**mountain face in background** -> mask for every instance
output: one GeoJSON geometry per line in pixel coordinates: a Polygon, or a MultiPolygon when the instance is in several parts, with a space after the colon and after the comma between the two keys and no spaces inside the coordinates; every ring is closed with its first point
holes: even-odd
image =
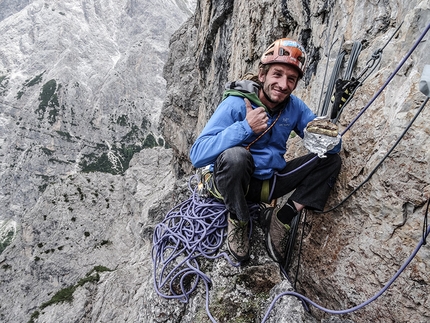
{"type": "Polygon", "coordinates": [[[42,1],[2,1],[0,5],[1,13],[0,64],[1,152],[2,160],[0,178],[1,184],[0,199],[3,210],[2,217],[11,218],[26,212],[37,200],[46,187],[60,177],[79,172],[101,171],[121,175],[128,167],[133,154],[145,148],[166,145],[158,131],[158,121],[165,94],[165,81],[160,74],[167,56],[169,37],[193,10],[192,4],[186,1],[149,1],[83,1],[46,2],[42,1]]]}
{"type": "MultiPolygon", "coordinates": [[[[188,178],[195,172],[188,159],[189,148],[221,99],[224,85],[257,68],[260,53],[275,39],[286,36],[300,39],[309,54],[309,67],[296,93],[316,112],[324,99],[332,71],[339,53],[346,52],[339,74],[344,76],[354,41],[363,46],[353,70],[354,77],[365,70],[370,58],[384,45],[381,62],[357,92],[337,122],[344,131],[385,82],[430,21],[429,1],[398,0],[395,5],[386,1],[279,1],[275,0],[155,1],[28,1],[0,0],[0,249],[0,322],[210,322],[205,303],[207,297],[204,285],[200,283],[187,303],[161,298],[154,289],[153,230],[171,208],[189,198],[188,178]]],[[[299,265],[297,251],[288,274],[297,282],[297,291],[329,309],[348,309],[375,295],[403,264],[421,238],[423,214],[430,191],[428,106],[369,182],[338,209],[323,215],[308,212],[300,227],[303,235],[299,265]]],[[[216,322],[261,322],[270,308],[269,322],[424,322],[429,320],[429,250],[425,246],[386,293],[371,304],[349,315],[330,315],[311,306],[309,313],[295,297],[283,297],[271,307],[274,297],[292,288],[291,283],[280,275],[278,266],[266,255],[261,229],[253,231],[252,259],[247,266],[236,268],[223,259],[199,259],[200,268],[211,278],[208,305],[216,322]]],[[[428,33],[383,92],[343,137],[343,168],[329,203],[333,207],[364,181],[406,127],[425,100],[417,85],[429,52],[428,33]]],[[[289,141],[287,158],[306,153],[297,137],[289,141]]]]}
{"type": "MultiPolygon", "coordinates": [[[[81,271],[89,272],[85,257],[91,263],[114,269],[118,264],[119,258],[130,252],[120,225],[115,220],[126,210],[123,185],[134,156],[139,153],[147,156],[135,170],[143,167],[137,178],[148,172],[147,179],[138,187],[144,189],[142,202],[146,213],[153,203],[160,203],[154,195],[154,190],[163,192],[164,180],[155,177],[159,166],[162,170],[164,179],[169,179],[169,150],[158,129],[158,121],[165,96],[166,83],[161,73],[168,56],[169,37],[195,11],[195,1],[182,0],[144,1],[32,1],[0,0],[0,252],[13,243],[0,257],[1,297],[0,322],[27,322],[41,304],[49,300],[57,291],[74,284],[81,271]],[[101,259],[91,252],[109,249],[116,233],[124,248],[112,247],[118,251],[101,259]],[[88,250],[92,256],[82,256],[88,250]],[[87,192],[88,184],[94,188],[87,192]]],[[[53,322],[67,322],[80,315],[80,311],[72,311],[69,316],[60,310],[58,316],[47,314],[53,322]]],[[[136,224],[141,216],[141,207],[135,206],[136,224]]]]}

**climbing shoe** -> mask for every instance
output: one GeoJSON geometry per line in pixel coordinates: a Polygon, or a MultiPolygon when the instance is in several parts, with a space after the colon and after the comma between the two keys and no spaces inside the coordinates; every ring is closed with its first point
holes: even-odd
{"type": "Polygon", "coordinates": [[[242,262],[249,259],[249,223],[246,221],[242,221],[231,219],[229,212],[227,220],[228,224],[227,231],[227,245],[229,251],[232,255],[238,262],[242,262]]]}
{"type": "Polygon", "coordinates": [[[269,207],[263,210],[265,219],[268,226],[266,229],[266,247],[270,257],[277,262],[283,264],[285,259],[287,248],[288,241],[290,234],[290,227],[288,224],[284,224],[278,219],[277,214],[277,208],[269,207]]]}

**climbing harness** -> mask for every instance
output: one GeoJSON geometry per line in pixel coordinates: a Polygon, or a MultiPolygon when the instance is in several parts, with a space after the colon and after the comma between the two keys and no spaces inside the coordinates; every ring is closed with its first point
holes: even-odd
{"type": "Polygon", "coordinates": [[[197,194],[202,197],[208,197],[206,198],[213,197],[222,201],[223,199],[222,195],[221,194],[218,190],[214,182],[214,178],[209,166],[206,167],[202,169],[197,169],[197,177],[198,181],[197,194]]]}

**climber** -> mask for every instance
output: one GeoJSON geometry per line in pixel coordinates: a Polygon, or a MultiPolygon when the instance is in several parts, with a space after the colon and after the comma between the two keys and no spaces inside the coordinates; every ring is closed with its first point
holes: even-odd
{"type": "MultiPolygon", "coordinates": [[[[222,198],[228,211],[227,220],[227,245],[230,252],[237,261],[243,262],[249,258],[249,228],[250,216],[247,201],[259,203],[279,198],[295,190],[286,203],[281,207],[268,206],[262,209],[260,222],[265,223],[266,246],[269,254],[274,260],[282,264],[286,253],[286,242],[288,238],[292,219],[304,208],[322,211],[340,170],[341,160],[338,154],[341,144],[340,142],[322,158],[315,158],[314,152],[286,162],[284,155],[286,151],[286,143],[292,130],[303,139],[308,123],[317,117],[298,97],[291,94],[302,77],[305,69],[306,55],[302,46],[296,41],[284,37],[271,44],[261,56],[258,73],[247,79],[227,84],[223,99],[190,150],[190,158],[194,167],[199,168],[209,165],[216,190],[222,198]],[[269,186],[272,192],[269,198],[269,186]]],[[[328,131],[330,136],[338,136],[337,127],[335,131],[325,128],[324,133],[328,131]]]]}

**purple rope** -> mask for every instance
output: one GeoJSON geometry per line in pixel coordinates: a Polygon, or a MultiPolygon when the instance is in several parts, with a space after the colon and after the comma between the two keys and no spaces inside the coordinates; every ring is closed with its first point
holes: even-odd
{"type": "Polygon", "coordinates": [[[374,96],[372,98],[369,102],[352,121],[345,129],[341,134],[342,137],[352,126],[362,115],[376,99],[382,92],[385,88],[391,81],[409,57],[415,50],[416,48],[422,40],[430,28],[430,23],[429,23],[424,31],[421,35],[416,41],[412,47],[389,77],[387,80],[374,96]]]}
{"type": "Polygon", "coordinates": [[[383,294],[400,275],[413,259],[416,255],[423,244],[425,244],[425,239],[430,232],[430,225],[427,229],[425,236],[421,240],[413,252],[397,272],[383,288],[377,293],[372,297],[366,301],[356,306],[349,309],[343,310],[331,310],[323,307],[317,304],[306,297],[296,292],[285,292],[278,295],[275,298],[272,302],[262,321],[264,323],[268,318],[273,308],[276,301],[282,297],[286,295],[294,296],[308,303],[321,310],[330,314],[347,314],[362,308],[369,304],[375,300],[383,294]]]}
{"type": "MultiPolygon", "coordinates": [[[[158,295],[167,299],[175,299],[184,303],[188,302],[191,294],[195,291],[200,281],[205,285],[206,293],[206,311],[212,322],[216,322],[209,310],[209,288],[212,283],[211,279],[200,269],[197,258],[202,257],[213,260],[223,257],[233,266],[237,267],[241,264],[233,262],[226,252],[218,252],[224,241],[227,226],[226,217],[227,211],[224,204],[212,198],[205,198],[198,196],[196,188],[191,188],[191,182],[196,176],[190,178],[189,186],[192,196],[169,211],[163,221],[154,228],[152,255],[154,288],[158,295]]],[[[257,204],[249,204],[251,216],[254,217],[259,208],[257,204]]]]}

